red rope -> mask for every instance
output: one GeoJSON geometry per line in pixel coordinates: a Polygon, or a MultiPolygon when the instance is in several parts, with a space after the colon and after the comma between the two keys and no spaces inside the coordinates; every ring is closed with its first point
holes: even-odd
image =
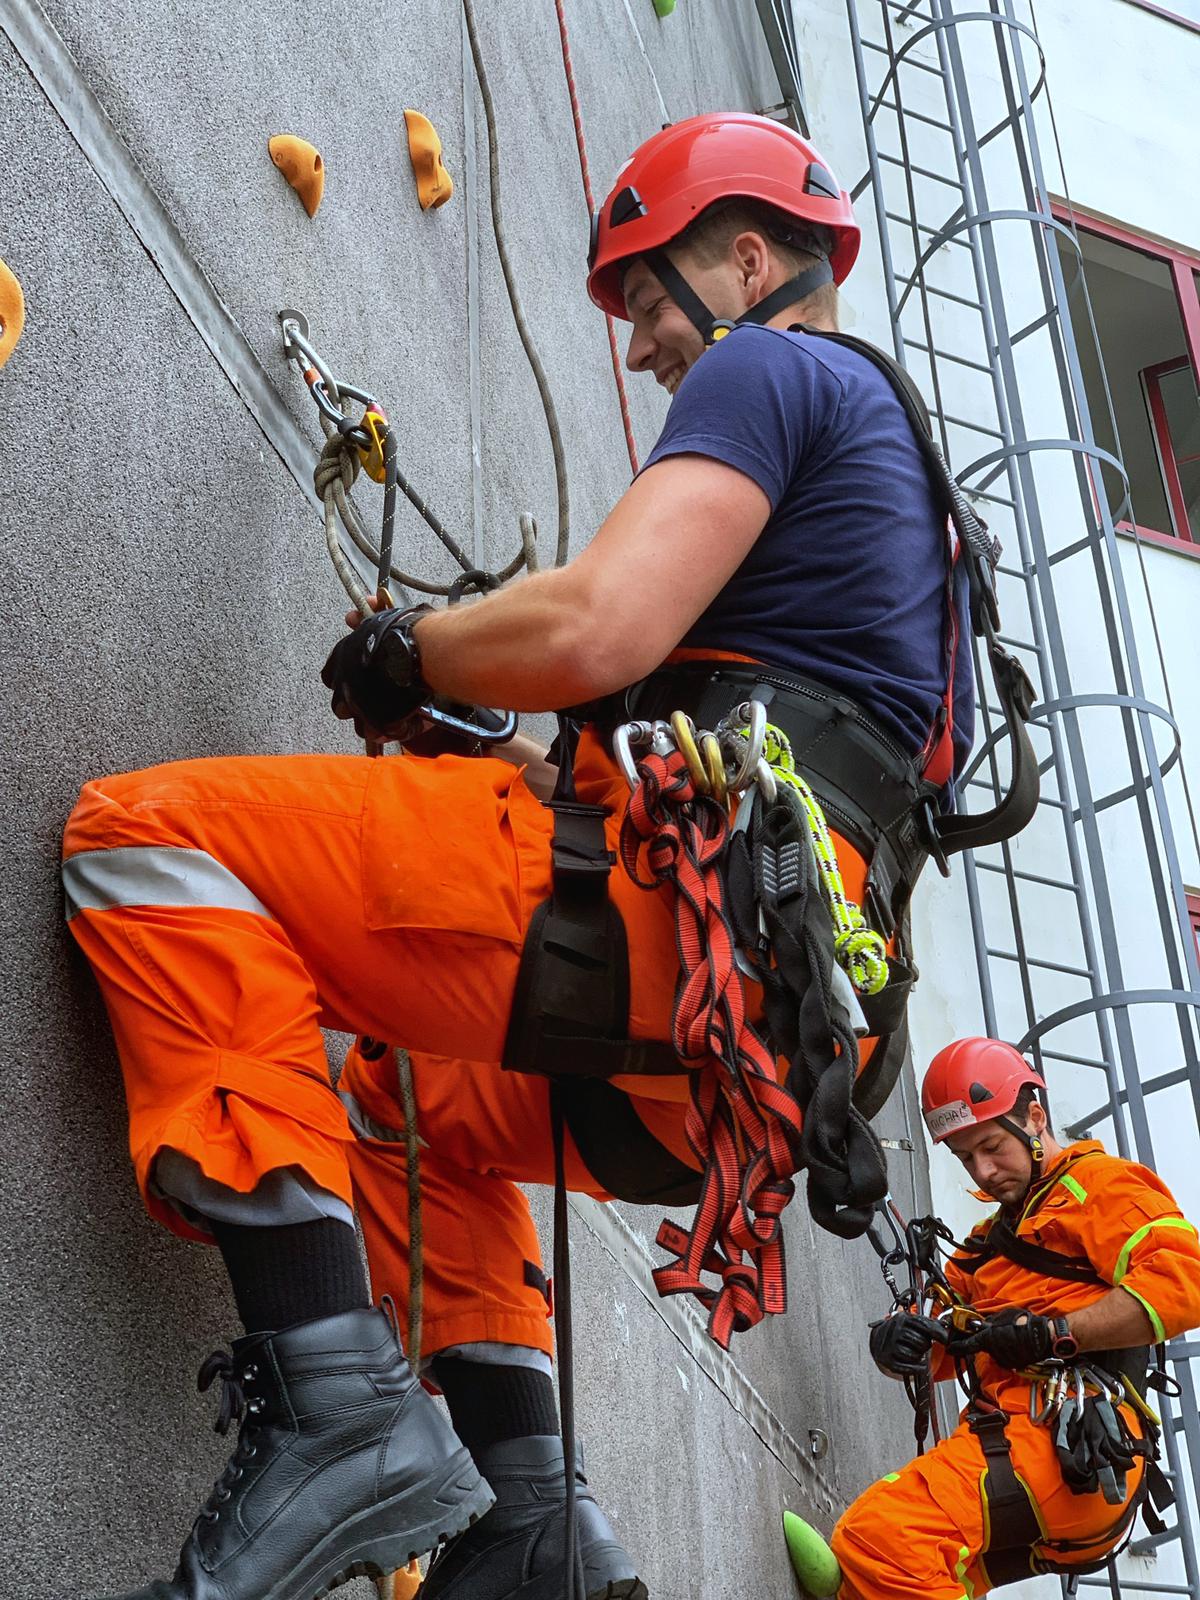
{"type": "Polygon", "coordinates": [[[709,1334],[725,1349],[733,1335],[786,1308],[786,1281],[781,1216],[793,1195],[801,1112],[792,1095],[777,1080],[775,1059],[745,1017],[744,991],[735,961],[734,937],[725,909],[721,864],[729,839],[729,817],[723,806],[695,793],[683,755],[676,751],[665,757],[649,753],[637,763],[641,781],[632,794],[621,834],[621,860],[634,881],[647,890],[665,883],[673,888],[681,971],[673,1021],[673,1042],[680,1057],[693,1071],[686,1127],[689,1144],[703,1170],[702,1191],[690,1232],[664,1220],[657,1241],[676,1258],[653,1272],[660,1294],[692,1293],[709,1311],[709,1334]],[[704,1282],[705,1272],[720,1279],[719,1289],[704,1282]]]}
{"type": "MultiPolygon", "coordinates": [[[[580,104],[576,85],[563,0],[555,0],[565,72],[574,125],[583,186],[590,220],[596,210],[587,157],[580,104]]],[[[613,370],[619,398],[620,410],[631,468],[635,477],[640,469],[614,319],[607,312],[605,315],[613,370]]]]}

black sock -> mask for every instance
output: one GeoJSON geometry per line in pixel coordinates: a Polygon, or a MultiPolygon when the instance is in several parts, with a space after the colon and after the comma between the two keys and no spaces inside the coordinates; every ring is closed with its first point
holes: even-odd
{"type": "Polygon", "coordinates": [[[231,1281],[240,1318],[247,1334],[278,1331],[299,1323],[369,1306],[370,1300],[355,1229],[336,1218],[323,1218],[304,1223],[276,1226],[242,1226],[214,1220],[210,1224],[231,1281]]]}
{"type": "Polygon", "coordinates": [[[559,1422],[552,1379],[545,1372],[526,1366],[496,1365],[457,1357],[440,1357],[434,1363],[434,1376],[445,1397],[456,1432],[471,1453],[511,1439],[558,1434],[559,1422]]]}

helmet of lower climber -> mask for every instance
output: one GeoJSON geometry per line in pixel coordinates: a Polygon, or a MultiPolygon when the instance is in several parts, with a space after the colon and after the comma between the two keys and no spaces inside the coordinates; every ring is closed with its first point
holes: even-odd
{"type": "Polygon", "coordinates": [[[1025,1130],[1011,1115],[1024,1087],[1033,1086],[1041,1098],[1045,1091],[1045,1080],[1014,1046],[997,1040],[979,1037],[956,1040],[941,1050],[932,1061],[922,1082],[922,1113],[932,1141],[939,1144],[956,1131],[994,1120],[1029,1147],[1036,1180],[1045,1154],[1040,1137],[1025,1130]]]}
{"type": "Polygon", "coordinates": [[[848,193],[841,190],[821,157],[805,139],[784,124],[750,113],[719,113],[694,117],[668,126],[642,144],[618,174],[616,183],[593,220],[588,283],[590,297],[601,309],[619,319],[629,319],[622,288],[623,274],[634,259],[642,258],[709,345],[736,325],[713,316],[668,255],[668,246],[702,213],[723,200],[740,199],[763,202],[797,222],[827,231],[833,242],[828,256],[780,286],[737,320],[763,323],[828,282],[843,283],[857,258],[861,238],[848,193]]]}

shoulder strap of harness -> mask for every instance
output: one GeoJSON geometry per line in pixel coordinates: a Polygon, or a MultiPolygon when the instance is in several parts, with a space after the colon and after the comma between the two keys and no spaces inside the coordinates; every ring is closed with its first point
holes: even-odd
{"type": "Polygon", "coordinates": [[[994,808],[982,813],[938,817],[935,826],[943,855],[996,843],[1015,835],[1029,823],[1038,803],[1040,784],[1037,759],[1026,729],[1034,697],[1033,687],[1019,660],[1002,646],[998,636],[1000,621],[995,579],[1001,548],[964,496],[934,438],[928,410],[911,376],[889,355],[861,338],[797,324],[802,331],[858,351],[886,377],[904,409],[926,466],[938,503],[956,537],[947,548],[946,624],[947,684],[937,721],[926,748],[924,772],[932,781],[948,782],[952,775],[954,664],[957,651],[957,612],[952,595],[955,564],[961,559],[968,577],[973,632],[984,641],[1012,748],[1012,771],[1008,789],[994,808]]]}
{"type": "MultiPolygon", "coordinates": [[[[1112,1286],[1096,1269],[1089,1259],[1051,1250],[1020,1237],[1009,1218],[1001,1214],[994,1221],[985,1236],[979,1241],[954,1242],[953,1262],[959,1269],[969,1274],[976,1272],[988,1261],[1000,1256],[1030,1270],[1061,1281],[1080,1282],[1099,1287],[1112,1286]]],[[[1064,1175],[1095,1152],[1082,1152],[1069,1158],[1042,1181],[1023,1211],[1021,1220],[1035,1216],[1064,1175]]]]}

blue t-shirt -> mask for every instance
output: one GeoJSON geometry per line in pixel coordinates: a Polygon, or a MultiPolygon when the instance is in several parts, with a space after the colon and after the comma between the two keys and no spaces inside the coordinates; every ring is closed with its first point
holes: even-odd
{"type": "MultiPolygon", "coordinates": [[[[946,525],[937,512],[925,465],[903,408],[884,375],[865,356],[833,341],[789,331],[744,324],[705,353],[688,371],[673,400],[661,434],[643,469],[668,456],[691,452],[720,460],[750,477],[768,495],[772,515],[746,559],[680,644],[734,652],[804,675],[854,699],[910,754],[923,748],[945,692],[946,525]]],[[[960,770],[972,743],[974,703],[965,574],[959,571],[956,594],[961,619],[953,705],[956,766],[960,770]]]]}

